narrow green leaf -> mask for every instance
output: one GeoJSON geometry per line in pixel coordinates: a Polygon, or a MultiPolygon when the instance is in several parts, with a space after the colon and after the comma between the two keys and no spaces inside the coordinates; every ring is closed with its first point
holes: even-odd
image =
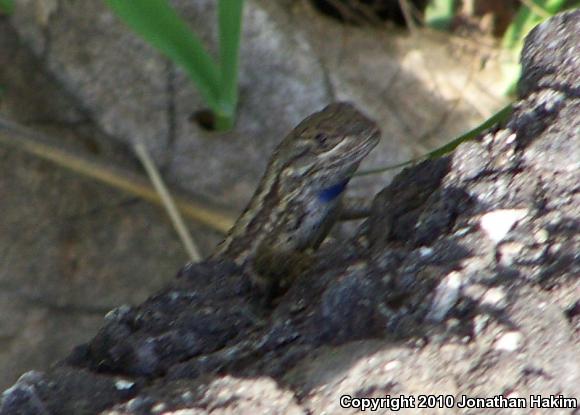
{"type": "Polygon", "coordinates": [[[239,51],[241,32],[242,17],[244,0],[219,0],[218,7],[220,50],[221,86],[220,97],[220,101],[221,115],[230,119],[232,124],[237,105],[238,93],[238,81],[239,51]]]}
{"type": "Polygon", "coordinates": [[[144,1],[126,0],[105,0],[111,9],[128,25],[146,40],[184,68],[195,83],[208,106],[215,112],[219,112],[220,78],[219,68],[203,47],[200,41],[191,31],[166,0],[148,0],[144,1]]]}
{"type": "Polygon", "coordinates": [[[431,159],[440,157],[452,151],[462,143],[476,137],[489,128],[506,120],[513,111],[513,105],[509,104],[476,127],[441,147],[432,151],[427,154],[427,158],[431,159]]]}
{"type": "Polygon", "coordinates": [[[0,0],[0,13],[3,13],[7,15],[11,15],[13,13],[15,5],[15,1],[13,0],[0,0]]]}
{"type": "Polygon", "coordinates": [[[567,0],[530,0],[537,8],[530,8],[524,5],[521,6],[509,27],[507,29],[502,39],[502,47],[507,54],[507,60],[502,64],[502,68],[504,75],[505,90],[507,94],[514,94],[521,71],[519,63],[519,57],[523,48],[525,36],[538,24],[545,20],[546,16],[536,13],[537,10],[543,11],[549,15],[553,15],[563,9],[567,0]]]}
{"type": "Polygon", "coordinates": [[[384,173],[384,172],[416,163],[425,159],[432,159],[441,157],[451,152],[462,143],[476,137],[486,130],[497,124],[505,121],[513,111],[513,105],[509,104],[496,113],[479,125],[471,130],[465,133],[448,143],[420,157],[398,164],[380,168],[368,170],[355,174],[355,176],[360,176],[384,173]]]}

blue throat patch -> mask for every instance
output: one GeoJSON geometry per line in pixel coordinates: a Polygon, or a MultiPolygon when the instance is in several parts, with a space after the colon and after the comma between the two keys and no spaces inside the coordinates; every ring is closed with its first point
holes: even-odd
{"type": "Polygon", "coordinates": [[[319,200],[323,202],[330,202],[341,194],[345,189],[349,180],[345,180],[342,182],[322,190],[318,195],[319,200]]]}

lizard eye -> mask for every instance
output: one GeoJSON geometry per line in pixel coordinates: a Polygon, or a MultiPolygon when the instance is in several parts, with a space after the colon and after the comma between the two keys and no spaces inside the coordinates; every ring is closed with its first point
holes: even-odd
{"type": "Polygon", "coordinates": [[[325,145],[328,139],[328,137],[326,134],[322,133],[318,133],[317,135],[316,133],[315,139],[319,144],[324,145],[325,145]]]}

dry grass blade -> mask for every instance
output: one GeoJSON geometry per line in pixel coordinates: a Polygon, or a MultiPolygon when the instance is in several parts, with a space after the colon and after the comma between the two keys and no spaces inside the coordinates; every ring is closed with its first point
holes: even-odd
{"type": "Polygon", "coordinates": [[[170,193],[160,175],[145,145],[141,141],[134,146],[137,155],[142,164],[159,196],[168,215],[191,261],[198,262],[202,259],[200,252],[191,235],[170,193]]]}

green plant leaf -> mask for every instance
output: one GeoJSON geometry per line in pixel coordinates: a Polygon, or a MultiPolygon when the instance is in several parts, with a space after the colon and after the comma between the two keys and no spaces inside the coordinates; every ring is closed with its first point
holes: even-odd
{"type": "Polygon", "coordinates": [[[0,0],[0,13],[3,13],[7,15],[11,15],[13,13],[15,5],[15,1],[13,0],[0,0]]]}
{"type": "Polygon", "coordinates": [[[502,38],[502,45],[506,58],[502,66],[502,71],[504,72],[505,94],[514,94],[520,76],[521,70],[519,63],[519,57],[523,48],[525,36],[538,24],[542,22],[545,18],[558,12],[564,8],[567,0],[530,0],[536,7],[532,8],[522,5],[502,38]],[[543,15],[539,15],[538,11],[541,11],[543,15]]]}
{"type": "Polygon", "coordinates": [[[219,25],[221,84],[220,95],[220,111],[216,116],[216,125],[217,129],[228,129],[232,127],[233,122],[237,105],[238,93],[238,79],[239,51],[241,32],[242,17],[244,0],[220,0],[218,4],[218,15],[219,25]]]}
{"type": "Polygon", "coordinates": [[[440,157],[452,151],[462,143],[476,137],[486,130],[493,126],[506,120],[513,111],[513,105],[509,104],[476,127],[460,136],[448,143],[428,153],[426,157],[431,159],[440,157]]]}
{"type": "Polygon", "coordinates": [[[219,112],[220,80],[220,70],[216,64],[203,47],[200,40],[191,31],[166,0],[148,0],[144,1],[126,0],[105,0],[114,12],[128,25],[146,40],[184,68],[195,83],[208,106],[215,112],[219,112]]]}
{"type": "Polygon", "coordinates": [[[432,159],[441,157],[451,152],[462,143],[476,137],[489,128],[490,128],[496,124],[504,122],[510,115],[513,111],[513,105],[509,104],[476,127],[469,131],[454,139],[448,143],[420,157],[398,164],[385,167],[367,170],[363,172],[357,173],[354,176],[360,176],[384,173],[384,172],[406,166],[427,159],[432,159]]]}

